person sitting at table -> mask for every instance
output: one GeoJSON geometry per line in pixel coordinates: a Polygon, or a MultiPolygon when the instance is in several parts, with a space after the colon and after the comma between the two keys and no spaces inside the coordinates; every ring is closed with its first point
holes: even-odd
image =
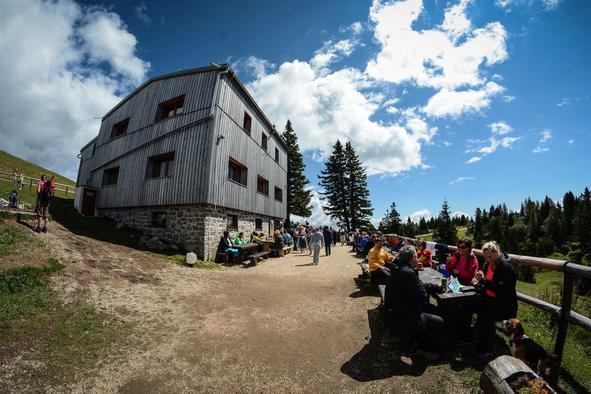
{"type": "Polygon", "coordinates": [[[257,243],[261,241],[262,239],[256,232],[252,232],[250,242],[253,243],[257,243]]]}
{"type": "Polygon", "coordinates": [[[279,256],[279,250],[283,249],[284,245],[284,242],[283,231],[276,231],[275,233],[274,242],[271,251],[271,257],[275,257],[279,256]]]}
{"type": "Polygon", "coordinates": [[[393,235],[389,235],[387,238],[388,242],[388,246],[393,253],[397,253],[402,247],[406,245],[404,241],[398,235],[394,234],[393,235]]]}
{"type": "Polygon", "coordinates": [[[417,253],[418,258],[418,262],[422,264],[424,268],[425,267],[432,267],[433,263],[432,258],[432,254],[431,250],[427,249],[427,243],[424,241],[420,241],[419,244],[420,248],[418,252],[417,253]]]}
{"type": "Polygon", "coordinates": [[[218,245],[218,253],[228,253],[231,262],[235,261],[235,260],[239,255],[239,250],[233,247],[234,245],[229,235],[229,231],[224,231],[222,236],[218,245]]]}
{"type": "Polygon", "coordinates": [[[239,245],[244,245],[246,242],[244,238],[244,233],[242,232],[240,232],[236,237],[234,241],[234,245],[241,246],[239,245]]]}
{"type": "Polygon", "coordinates": [[[506,254],[502,253],[499,246],[495,241],[484,243],[482,250],[485,261],[483,269],[477,271],[472,283],[483,290],[479,303],[476,309],[477,314],[476,329],[478,336],[476,348],[479,359],[485,363],[492,355],[492,348],[495,331],[495,322],[505,320],[516,317],[518,307],[516,293],[516,273],[506,254]]]}
{"type": "Polygon", "coordinates": [[[374,240],[375,245],[368,253],[368,267],[371,277],[372,282],[376,284],[386,284],[387,281],[390,275],[390,271],[388,266],[392,263],[393,257],[382,247],[383,241],[381,237],[374,240]]]}
{"type": "Polygon", "coordinates": [[[468,239],[463,239],[458,242],[458,248],[457,252],[453,254],[451,261],[446,261],[446,270],[458,278],[459,282],[463,285],[469,286],[478,268],[478,261],[472,250],[472,242],[468,239]]]}
{"type": "MultiPolygon", "coordinates": [[[[425,312],[430,307],[429,300],[429,293],[441,292],[441,287],[434,284],[421,282],[415,269],[418,260],[415,248],[407,244],[399,250],[396,269],[392,269],[385,291],[384,309],[386,320],[393,331],[401,337],[410,339],[413,350],[419,349],[432,351],[439,353],[441,348],[444,320],[439,316],[425,312]]],[[[429,358],[436,358],[439,354],[422,353],[429,358]]]]}

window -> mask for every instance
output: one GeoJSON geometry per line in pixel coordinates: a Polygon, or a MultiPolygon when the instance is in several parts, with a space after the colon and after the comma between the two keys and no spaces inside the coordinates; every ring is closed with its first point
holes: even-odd
{"type": "Polygon", "coordinates": [[[255,230],[262,231],[263,222],[262,219],[255,219],[255,230]]]}
{"type": "Polygon", "coordinates": [[[275,187],[275,200],[282,202],[283,200],[283,198],[282,189],[278,187],[275,187]]]}
{"type": "Polygon", "coordinates": [[[237,215],[227,215],[227,229],[230,230],[237,230],[238,228],[238,220],[237,215]]]}
{"type": "Polygon", "coordinates": [[[127,131],[130,118],[128,118],[124,120],[119,122],[112,127],[112,129],[110,137],[112,139],[119,136],[124,135],[127,131]]]}
{"type": "Polygon", "coordinates": [[[105,169],[103,173],[102,185],[104,186],[117,184],[118,179],[119,167],[113,167],[115,168],[105,169]]]}
{"type": "Polygon", "coordinates": [[[244,186],[247,186],[247,168],[243,165],[231,158],[230,157],[229,164],[229,171],[228,178],[233,181],[238,183],[244,186]]]}
{"type": "Polygon", "coordinates": [[[264,150],[267,150],[268,144],[268,138],[266,134],[262,133],[261,146],[264,150]]]}
{"type": "Polygon", "coordinates": [[[275,149],[275,161],[278,162],[279,162],[279,151],[276,147],[275,149]]]}
{"type": "Polygon", "coordinates": [[[259,176],[257,178],[257,192],[263,194],[266,196],[270,195],[269,194],[269,183],[266,179],[259,176]]]}
{"type": "Polygon", "coordinates": [[[163,177],[168,176],[173,174],[173,165],[175,154],[175,152],[171,152],[155,156],[149,158],[147,167],[146,178],[152,178],[163,177]]]}
{"type": "Polygon", "coordinates": [[[166,228],[166,212],[157,211],[153,211],[152,214],[151,226],[154,227],[162,228],[166,228]]]}
{"type": "Polygon", "coordinates": [[[251,116],[246,112],[244,112],[243,127],[244,130],[250,135],[251,132],[252,120],[251,116]]]}
{"type": "Polygon", "coordinates": [[[156,118],[156,122],[178,115],[183,114],[183,108],[184,104],[185,96],[183,95],[159,104],[159,106],[156,118]]]}

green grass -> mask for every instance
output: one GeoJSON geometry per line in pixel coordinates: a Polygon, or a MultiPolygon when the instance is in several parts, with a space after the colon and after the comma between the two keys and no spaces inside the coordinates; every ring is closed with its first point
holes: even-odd
{"type": "MultiPolygon", "coordinates": [[[[569,327],[565,346],[562,366],[579,384],[583,384],[586,390],[591,391],[591,333],[571,324],[569,327]]],[[[520,302],[518,316],[523,323],[527,334],[549,351],[554,351],[555,333],[555,328],[550,326],[550,315],[543,311],[520,302]]],[[[536,284],[517,281],[517,291],[560,306],[563,277],[563,273],[552,271],[536,272],[536,284]]],[[[591,297],[573,296],[573,310],[588,316],[591,309],[591,297]]]]}
{"type": "Polygon", "coordinates": [[[3,223],[0,221],[1,226],[0,227],[0,258],[14,253],[18,248],[37,247],[42,247],[42,242],[24,233],[22,229],[11,223],[3,223]]]}
{"type": "MultiPolygon", "coordinates": [[[[12,168],[16,167],[27,177],[35,178],[37,180],[40,178],[41,174],[45,174],[49,177],[53,175],[57,183],[68,185],[73,192],[75,186],[75,182],[55,172],[42,167],[38,165],[19,158],[0,150],[0,171],[4,172],[11,173],[12,168]]],[[[36,196],[37,181],[33,181],[32,187],[30,187],[30,181],[26,180],[24,189],[19,192],[21,202],[30,204],[34,207],[36,196]]],[[[11,175],[0,174],[0,197],[8,200],[9,195],[14,188],[18,191],[17,185],[7,180],[11,180],[11,175]]],[[[56,192],[57,196],[65,197],[64,192],[56,192]]],[[[73,194],[68,193],[68,198],[73,198],[73,194]]]]}
{"type": "Polygon", "coordinates": [[[49,277],[62,269],[63,265],[55,259],[49,259],[41,267],[25,266],[5,271],[0,273],[0,346],[3,350],[4,357],[12,357],[22,355],[21,361],[14,361],[18,367],[14,369],[15,373],[11,378],[11,387],[5,387],[6,390],[15,392],[30,389],[44,391],[47,386],[60,386],[77,380],[79,371],[91,371],[93,366],[109,347],[113,343],[123,338],[124,333],[123,326],[108,315],[97,311],[81,297],[74,303],[64,304],[58,295],[49,287],[49,277]]]}

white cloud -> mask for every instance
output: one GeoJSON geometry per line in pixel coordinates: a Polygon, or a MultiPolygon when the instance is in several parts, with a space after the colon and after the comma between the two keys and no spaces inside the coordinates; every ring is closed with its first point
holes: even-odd
{"type": "Polygon", "coordinates": [[[323,212],[322,203],[321,197],[318,191],[315,187],[309,187],[306,189],[311,190],[312,194],[311,203],[311,209],[312,213],[310,217],[306,218],[301,217],[294,215],[291,216],[291,221],[296,222],[300,224],[304,224],[306,222],[313,226],[330,226],[334,228],[338,228],[336,221],[335,221],[323,212]]]}
{"type": "Polygon", "coordinates": [[[561,0],[541,0],[537,1],[533,0],[496,0],[495,3],[498,6],[505,9],[508,9],[517,4],[524,5],[528,7],[531,7],[535,5],[539,5],[540,6],[547,11],[550,11],[556,8],[559,4],[561,0]]]}
{"type": "Polygon", "coordinates": [[[573,139],[569,139],[567,142],[569,143],[567,144],[573,145],[574,144],[574,140],[573,139]]]}
{"type": "Polygon", "coordinates": [[[351,32],[354,36],[358,35],[363,32],[364,28],[363,24],[361,22],[357,21],[350,24],[352,25],[341,27],[338,29],[340,33],[344,33],[351,32]]]}
{"type": "Polygon", "coordinates": [[[413,82],[420,86],[451,90],[463,87],[477,87],[486,83],[486,79],[479,70],[484,65],[488,66],[505,61],[507,56],[505,45],[506,31],[499,22],[488,23],[484,28],[473,29],[465,13],[467,1],[462,1],[446,10],[443,25],[427,30],[413,30],[413,24],[423,11],[422,1],[418,0],[403,1],[385,4],[378,0],[375,0],[370,10],[370,18],[374,25],[374,34],[381,47],[381,51],[367,66],[367,73],[375,79],[396,83],[413,82]]]}
{"type": "Polygon", "coordinates": [[[446,140],[442,141],[442,144],[447,147],[452,146],[450,145],[454,145],[449,141],[446,140]]]}
{"type": "Polygon", "coordinates": [[[289,118],[292,122],[297,133],[302,150],[319,151],[317,158],[324,159],[337,139],[344,141],[351,141],[361,159],[367,167],[368,175],[384,174],[395,175],[415,167],[423,167],[421,152],[421,144],[429,141],[436,133],[438,129],[428,125],[423,117],[413,109],[405,109],[396,123],[388,124],[373,120],[372,117],[380,107],[380,96],[366,92],[373,85],[360,70],[348,68],[330,72],[319,72],[309,62],[295,60],[280,65],[275,73],[267,74],[251,82],[248,87],[269,118],[276,124],[281,125],[289,118]]]}
{"type": "Polygon", "coordinates": [[[464,212],[460,211],[454,211],[451,215],[451,217],[455,217],[458,218],[462,216],[468,217],[468,218],[472,216],[464,212]]]}
{"type": "Polygon", "coordinates": [[[409,217],[413,222],[418,223],[422,217],[423,219],[428,220],[433,216],[430,210],[429,210],[425,208],[414,212],[404,217],[404,221],[407,221],[409,217]]]}
{"type": "Polygon", "coordinates": [[[509,133],[513,131],[514,129],[505,122],[501,121],[500,122],[496,122],[489,125],[490,128],[492,133],[498,135],[504,135],[509,133]]]}
{"type": "Polygon", "coordinates": [[[264,59],[259,58],[255,56],[247,56],[249,57],[237,59],[236,61],[232,61],[229,59],[234,70],[235,70],[239,73],[242,71],[251,76],[256,78],[260,78],[264,76],[269,70],[274,70],[276,66],[272,63],[264,59]]]}
{"type": "Polygon", "coordinates": [[[470,164],[478,162],[485,156],[492,154],[499,148],[504,148],[511,149],[516,142],[523,138],[521,137],[509,137],[504,136],[514,130],[507,122],[499,121],[500,122],[495,122],[488,125],[491,131],[491,136],[486,140],[472,139],[466,140],[467,146],[465,153],[476,153],[480,155],[474,156],[467,160],[465,164],[470,164]]]}
{"type": "Polygon", "coordinates": [[[313,68],[319,70],[324,69],[330,65],[330,64],[350,55],[359,44],[358,40],[345,39],[335,42],[329,41],[325,43],[322,48],[316,51],[314,57],[311,59],[310,64],[313,68]]]}
{"type": "Polygon", "coordinates": [[[30,0],[3,1],[0,17],[0,76],[0,148],[73,178],[77,172],[78,161],[76,156],[82,146],[98,133],[100,121],[93,118],[102,116],[121,99],[120,95],[145,78],[149,64],[135,56],[136,41],[116,14],[96,7],[84,8],[69,0],[46,2],[30,0]]]}
{"type": "Polygon", "coordinates": [[[552,10],[557,7],[561,0],[542,0],[542,2],[544,6],[547,10],[552,10]]]}
{"type": "Polygon", "coordinates": [[[147,24],[151,24],[151,19],[149,15],[148,14],[148,9],[145,3],[143,1],[134,7],[134,9],[136,17],[143,22],[147,24]]]}
{"type": "Polygon", "coordinates": [[[505,95],[502,97],[502,101],[506,103],[509,103],[515,100],[516,98],[515,96],[509,95],[505,95]]]}
{"type": "Polygon", "coordinates": [[[489,107],[491,102],[492,97],[502,92],[504,88],[494,82],[488,82],[485,87],[479,89],[475,89],[460,91],[443,89],[430,98],[426,106],[422,108],[423,112],[432,117],[443,117],[448,116],[456,118],[463,114],[473,112],[478,112],[489,107]]]}
{"type": "Polygon", "coordinates": [[[542,136],[538,143],[538,145],[531,151],[534,153],[541,153],[546,152],[550,150],[550,148],[546,146],[544,146],[545,143],[552,138],[552,134],[550,129],[546,129],[542,131],[541,136],[542,136]]]}
{"type": "Polygon", "coordinates": [[[450,185],[456,184],[462,182],[474,180],[477,178],[471,176],[463,177],[465,176],[461,176],[457,178],[456,179],[449,182],[450,185]]]}
{"type": "Polygon", "coordinates": [[[562,99],[562,100],[556,104],[556,105],[560,107],[565,106],[570,106],[571,104],[571,102],[569,98],[567,97],[563,98],[562,99]]]}

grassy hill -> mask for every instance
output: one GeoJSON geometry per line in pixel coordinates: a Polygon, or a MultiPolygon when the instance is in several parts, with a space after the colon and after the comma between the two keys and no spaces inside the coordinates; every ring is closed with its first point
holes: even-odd
{"type": "MultiPolygon", "coordinates": [[[[61,175],[54,171],[49,170],[33,163],[27,161],[0,150],[0,197],[7,199],[11,191],[16,188],[18,190],[18,186],[11,182],[11,174],[12,168],[17,167],[20,173],[24,174],[25,178],[25,185],[22,191],[19,191],[21,201],[29,204],[34,205],[36,197],[36,185],[41,174],[45,174],[49,176],[55,176],[56,183],[66,185],[73,191],[75,187],[75,182],[61,175]],[[31,183],[29,177],[34,179],[31,188],[30,185],[31,183]]],[[[64,192],[57,191],[56,194],[62,197],[66,197],[64,192]]],[[[73,198],[73,193],[68,193],[67,198],[73,198]]]]}

